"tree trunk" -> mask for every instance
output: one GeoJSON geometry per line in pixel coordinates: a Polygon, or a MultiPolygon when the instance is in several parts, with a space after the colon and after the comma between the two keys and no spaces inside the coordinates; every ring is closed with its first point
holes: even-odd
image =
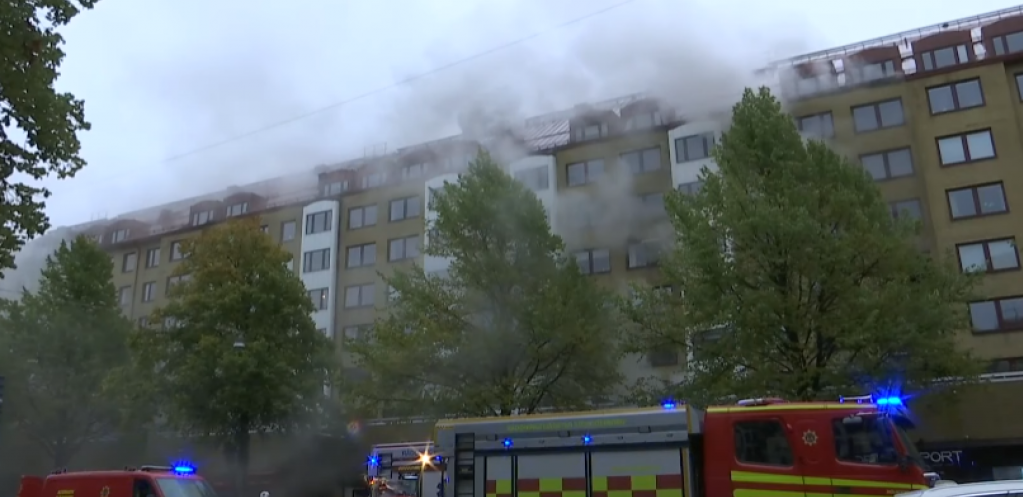
{"type": "Polygon", "coordinates": [[[246,417],[242,417],[239,421],[235,437],[236,477],[236,497],[249,497],[247,485],[247,478],[249,470],[250,444],[249,423],[246,417]]]}

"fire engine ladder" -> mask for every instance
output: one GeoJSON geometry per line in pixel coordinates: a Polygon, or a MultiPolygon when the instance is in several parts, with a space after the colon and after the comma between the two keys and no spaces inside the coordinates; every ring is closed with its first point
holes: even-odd
{"type": "Polygon", "coordinates": [[[453,493],[450,497],[474,497],[475,483],[475,456],[474,452],[475,444],[475,433],[466,433],[455,435],[455,448],[452,463],[448,466],[453,468],[451,478],[453,489],[453,493]]]}

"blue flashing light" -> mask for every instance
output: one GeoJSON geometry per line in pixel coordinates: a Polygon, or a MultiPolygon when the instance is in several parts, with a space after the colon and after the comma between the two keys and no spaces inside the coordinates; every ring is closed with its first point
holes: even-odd
{"type": "Polygon", "coordinates": [[[177,463],[173,465],[172,470],[175,474],[184,475],[191,475],[196,473],[196,468],[192,465],[185,463],[177,463]]]}
{"type": "Polygon", "coordinates": [[[591,436],[587,434],[582,437],[582,440],[584,444],[589,444],[592,442],[592,438],[591,436]]]}
{"type": "Polygon", "coordinates": [[[509,438],[505,438],[502,443],[505,448],[509,448],[512,447],[513,443],[511,439],[509,438]]]}
{"type": "Polygon", "coordinates": [[[673,401],[666,401],[662,402],[661,407],[666,410],[672,410],[676,408],[677,404],[673,401]]]}
{"type": "Polygon", "coordinates": [[[890,396],[886,397],[881,397],[874,400],[877,406],[884,407],[898,407],[903,405],[903,401],[900,397],[894,396],[890,396]]]}
{"type": "Polygon", "coordinates": [[[369,466],[377,466],[379,463],[379,457],[376,455],[372,455],[368,457],[367,462],[369,466]]]}

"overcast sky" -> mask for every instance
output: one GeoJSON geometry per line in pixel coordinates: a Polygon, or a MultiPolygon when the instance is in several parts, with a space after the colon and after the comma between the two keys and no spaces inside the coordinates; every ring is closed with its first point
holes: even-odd
{"type": "Polygon", "coordinates": [[[1007,0],[974,0],[970,2],[863,0],[852,2],[713,0],[636,0],[592,16],[624,0],[293,0],[286,2],[239,0],[101,0],[95,9],[81,15],[65,30],[67,55],[59,87],[83,98],[93,129],[82,136],[88,166],[75,179],[48,183],[54,192],[47,208],[55,226],[69,225],[295,171],[360,155],[368,145],[386,143],[390,148],[456,133],[454,117],[459,111],[480,106],[492,115],[517,116],[564,108],[586,100],[658,88],[677,88],[697,101],[732,99],[732,87],[742,87],[745,71],[761,61],[854,42],[1012,6],[1007,0]],[[541,35],[429,76],[218,147],[173,160],[169,159],[315,111],[535,34],[541,35]]]}

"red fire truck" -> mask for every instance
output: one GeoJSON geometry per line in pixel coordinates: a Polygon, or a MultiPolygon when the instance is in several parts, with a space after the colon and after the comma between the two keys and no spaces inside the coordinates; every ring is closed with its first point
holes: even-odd
{"type": "Polygon", "coordinates": [[[80,471],[76,472],[58,471],[44,477],[34,476],[22,476],[17,497],[216,497],[216,493],[204,479],[196,474],[194,466],[180,464],[173,466],[145,466],[112,471],[80,471]]]}
{"type": "Polygon", "coordinates": [[[446,420],[436,423],[434,443],[447,468],[437,497],[619,497],[788,497],[844,495],[891,495],[932,486],[938,475],[929,472],[903,428],[908,421],[890,406],[900,403],[899,399],[857,400],[849,402],[790,403],[777,399],[750,399],[731,406],[719,406],[701,410],[669,402],[658,408],[623,409],[562,414],[446,420]]]}

